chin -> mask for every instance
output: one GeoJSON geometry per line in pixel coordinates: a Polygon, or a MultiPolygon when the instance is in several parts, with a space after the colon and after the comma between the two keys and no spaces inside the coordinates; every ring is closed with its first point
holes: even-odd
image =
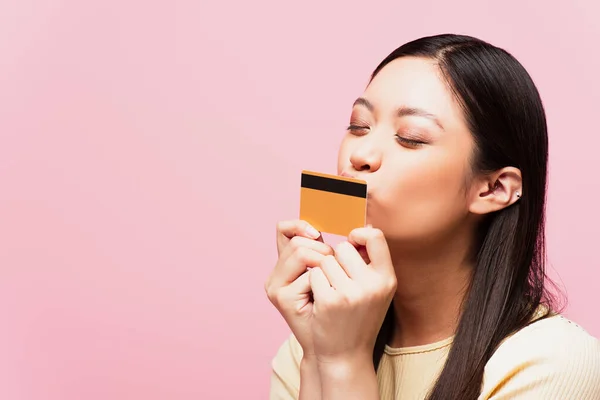
{"type": "Polygon", "coordinates": [[[389,218],[390,212],[386,210],[387,209],[377,202],[375,199],[369,196],[367,200],[366,217],[366,224],[371,224],[375,228],[382,229],[382,226],[389,222],[389,218]]]}
{"type": "Polygon", "coordinates": [[[394,219],[386,217],[390,214],[382,213],[378,215],[373,215],[372,211],[371,213],[367,213],[366,225],[370,225],[374,228],[381,230],[387,239],[392,239],[398,235],[398,226],[392,222],[394,219]]]}
{"type": "Polygon", "coordinates": [[[385,234],[385,228],[387,228],[385,218],[383,221],[382,219],[372,215],[368,212],[367,211],[366,221],[366,225],[370,225],[374,228],[375,228],[382,230],[385,234]]]}

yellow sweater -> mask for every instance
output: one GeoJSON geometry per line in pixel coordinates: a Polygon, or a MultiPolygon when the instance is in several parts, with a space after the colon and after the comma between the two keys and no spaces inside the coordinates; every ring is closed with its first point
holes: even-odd
{"type": "MultiPolygon", "coordinates": [[[[524,400],[600,400],[600,341],[590,335],[579,326],[560,315],[556,315],[533,323],[504,340],[485,366],[482,389],[478,400],[505,400],[509,399],[524,400]]],[[[404,348],[386,347],[377,375],[379,384],[380,399],[423,400],[441,371],[448,354],[453,337],[436,343],[420,346],[404,348]]],[[[300,379],[299,367],[302,356],[302,348],[292,334],[283,344],[272,361],[270,400],[289,400],[298,398],[300,379]]]]}

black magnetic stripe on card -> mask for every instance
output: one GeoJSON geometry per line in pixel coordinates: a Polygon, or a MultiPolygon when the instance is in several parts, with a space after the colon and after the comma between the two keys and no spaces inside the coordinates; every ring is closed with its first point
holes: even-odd
{"type": "Polygon", "coordinates": [[[367,194],[367,188],[366,184],[341,180],[306,174],[302,174],[301,179],[301,187],[311,189],[330,192],[362,198],[366,198],[367,194]]]}

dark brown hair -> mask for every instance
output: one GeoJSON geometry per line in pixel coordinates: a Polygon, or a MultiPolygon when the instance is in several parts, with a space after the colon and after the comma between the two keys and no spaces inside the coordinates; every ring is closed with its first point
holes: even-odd
{"type": "MultiPolygon", "coordinates": [[[[463,305],[463,310],[449,355],[441,374],[429,395],[428,400],[456,399],[467,400],[476,399],[480,393],[485,365],[501,341],[510,334],[529,324],[541,303],[553,309],[553,298],[546,288],[544,231],[547,176],[548,140],[545,113],[539,94],[530,76],[519,62],[506,51],[473,37],[447,34],[421,38],[403,45],[387,56],[373,72],[371,79],[390,62],[400,57],[412,56],[435,59],[454,94],[461,105],[475,142],[476,149],[472,167],[475,172],[490,172],[509,166],[519,168],[522,175],[522,197],[518,202],[487,217],[480,228],[479,246],[472,281],[463,305]]],[[[388,311],[376,342],[373,359],[377,369],[385,346],[390,341],[396,324],[392,305],[388,311]]]]}

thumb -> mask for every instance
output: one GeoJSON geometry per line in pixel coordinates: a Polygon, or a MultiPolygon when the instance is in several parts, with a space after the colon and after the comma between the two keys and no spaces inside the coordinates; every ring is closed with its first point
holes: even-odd
{"type": "Polygon", "coordinates": [[[371,261],[370,265],[377,270],[394,273],[388,245],[383,232],[379,229],[368,227],[355,229],[349,234],[348,241],[356,246],[365,246],[368,257],[371,261]]]}

